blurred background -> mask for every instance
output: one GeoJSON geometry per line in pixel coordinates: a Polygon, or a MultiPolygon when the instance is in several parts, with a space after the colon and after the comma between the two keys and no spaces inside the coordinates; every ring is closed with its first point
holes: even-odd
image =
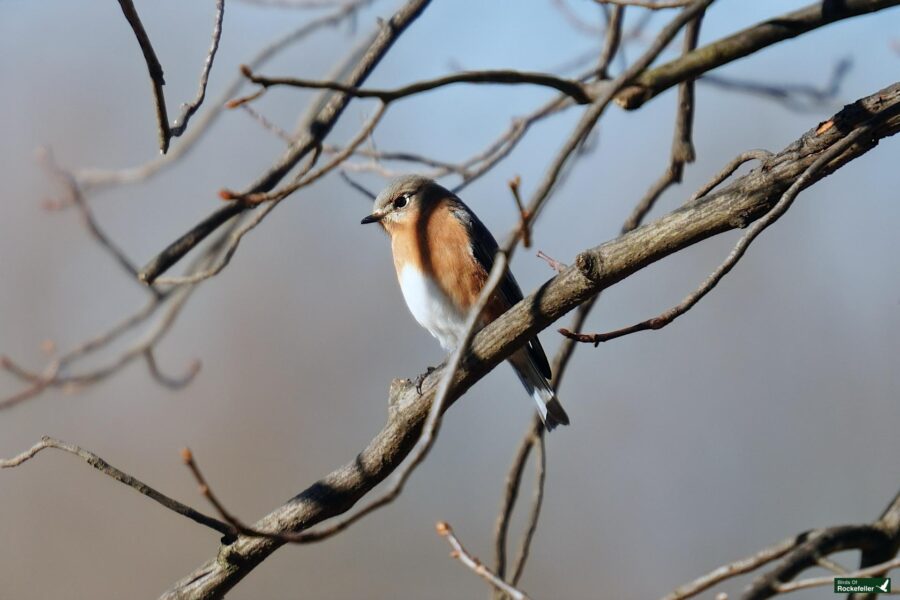
{"type": "MultiPolygon", "coordinates": [[[[900,473],[900,368],[900,280],[896,255],[900,140],[891,139],[804,193],[785,217],[761,236],[735,270],[698,306],[666,329],[577,349],[560,393],[574,424],[549,436],[545,508],[521,587],[537,598],[654,598],[718,566],[809,528],[874,520],[896,492],[900,473]]],[[[391,378],[412,377],[444,359],[438,345],[408,314],[396,282],[385,235],[358,225],[370,204],[335,175],[289,199],[245,240],[228,269],[200,287],[156,353],[162,370],[179,374],[196,357],[204,366],[192,385],[176,393],[156,385],[140,361],[98,386],[68,394],[56,390],[0,413],[0,457],[14,456],[47,434],[84,446],[167,494],[211,513],[177,452],[190,445],[212,486],[232,512],[251,522],[356,454],[384,424],[391,378]]],[[[75,210],[47,212],[41,202],[63,192],[35,160],[35,148],[48,145],[66,167],[129,167],[158,155],[149,81],[132,33],[115,3],[6,0],[0,3],[0,179],[4,182],[0,240],[0,352],[38,370],[47,362],[42,341],[68,349],[138,309],[147,295],[89,238],[75,210]]],[[[531,419],[533,404],[505,365],[480,382],[449,411],[435,449],[397,502],[323,544],[282,548],[228,595],[234,598],[458,598],[486,596],[485,583],[451,559],[433,524],[446,519],[472,553],[487,561],[493,557],[493,526],[513,451],[531,419]]],[[[155,597],[217,552],[218,534],[175,515],[64,453],[49,451],[0,477],[0,599],[155,597]]],[[[732,64],[715,73],[735,79],[826,87],[841,60],[852,64],[833,99],[800,108],[699,82],[695,134],[698,160],[653,212],[671,211],[734,155],[751,148],[779,150],[847,103],[893,83],[900,68],[900,13],[896,9],[841,22],[732,64]]],[[[668,163],[675,96],[671,91],[633,113],[610,109],[591,148],[545,209],[534,231],[535,248],[517,253],[512,267],[526,294],[553,274],[535,250],[569,263],[578,251],[614,237],[634,204],[668,163]]],[[[434,2],[372,74],[369,85],[387,88],[461,68],[555,69],[597,49],[600,35],[575,29],[555,2],[434,2]]],[[[219,205],[218,188],[244,189],[279,156],[284,143],[241,111],[230,111],[180,163],[143,184],[112,189],[91,198],[99,222],[140,265],[219,205]]],[[[374,138],[380,149],[424,152],[449,160],[464,160],[553,94],[536,87],[455,86],[395,104],[374,138]]],[[[587,330],[609,330],[647,318],[678,302],[724,258],[739,234],[718,236],[647,269],[603,294],[587,330]]],[[[170,116],[192,96],[209,41],[214,3],[164,0],[137,4],[165,70],[170,116]]],[[[576,108],[541,123],[505,162],[462,194],[499,238],[515,224],[517,215],[505,181],[520,174],[527,197],[581,113],[576,108]]],[[[214,100],[257,49],[318,13],[229,2],[208,98],[214,100]]],[[[337,29],[327,29],[281,54],[259,72],[317,78],[399,3],[380,0],[337,29]]],[[[720,0],[707,12],[701,44],[808,3],[720,0]]],[[[287,88],[271,90],[254,108],[290,131],[312,94],[287,88]]],[[[374,105],[355,100],[329,140],[347,141],[374,105]]],[[[599,27],[601,15],[593,2],[569,0],[569,9],[599,27]]],[[[562,340],[552,327],[540,336],[551,356],[562,340]]],[[[0,393],[13,394],[21,385],[3,372],[0,393]]],[[[377,191],[384,180],[365,174],[359,180],[377,191]]],[[[520,505],[511,539],[517,544],[524,511],[520,505]]],[[[821,588],[794,597],[819,598],[832,592],[821,588]]],[[[650,22],[646,39],[673,13],[650,22]]],[[[531,467],[522,493],[530,497],[531,467]]],[[[738,591],[746,578],[722,589],[738,591]]]]}

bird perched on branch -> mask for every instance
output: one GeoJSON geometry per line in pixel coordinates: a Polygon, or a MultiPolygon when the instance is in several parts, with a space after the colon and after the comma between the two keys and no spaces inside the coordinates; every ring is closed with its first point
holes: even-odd
{"type": "MultiPolygon", "coordinates": [[[[414,318],[437,339],[446,351],[455,350],[464,335],[468,311],[477,301],[492,269],[498,246],[493,236],[472,211],[453,193],[424,177],[412,175],[398,178],[376,197],[373,213],[361,220],[362,224],[379,223],[390,236],[395,269],[405,301],[414,318]]],[[[536,401],[539,413],[547,429],[569,424],[569,418],[549,384],[551,369],[539,340],[535,337],[508,359],[523,385],[536,401]]],[[[513,275],[508,270],[484,310],[480,327],[488,325],[524,297],[513,275]]]]}

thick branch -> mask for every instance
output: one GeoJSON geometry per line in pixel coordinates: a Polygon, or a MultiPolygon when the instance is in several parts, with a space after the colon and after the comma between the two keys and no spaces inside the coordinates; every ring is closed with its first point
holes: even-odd
{"type": "MultiPolygon", "coordinates": [[[[814,174],[806,184],[812,184],[873,148],[881,139],[900,131],[900,83],[848,106],[832,118],[830,126],[815,128],[760,167],[719,191],[688,204],[651,223],[578,255],[574,263],[478,333],[452,382],[448,406],[526,341],[586,300],[650,264],[712,236],[748,224],[772,209],[783,192],[822,155],[857,129],[867,127],[869,132],[814,174]]],[[[358,456],[305,490],[255,524],[255,529],[299,532],[344,512],[393,472],[410,452],[435,399],[437,383],[446,375],[443,369],[438,369],[424,380],[422,397],[408,380],[394,380],[390,392],[390,415],[387,424],[358,456]]],[[[163,598],[220,598],[282,544],[276,540],[242,536],[233,544],[221,547],[217,557],[176,584],[163,598]]]]}
{"type": "Polygon", "coordinates": [[[618,104],[629,110],[637,108],[659,94],[683,81],[695,78],[718,67],[754,53],[766,47],[800,35],[840,20],[877,11],[900,4],[900,0],[845,0],[838,2],[825,0],[816,2],[804,8],[764,22],[699,48],[692,52],[644,73],[635,80],[634,84],[622,92],[616,99],[618,104]]]}

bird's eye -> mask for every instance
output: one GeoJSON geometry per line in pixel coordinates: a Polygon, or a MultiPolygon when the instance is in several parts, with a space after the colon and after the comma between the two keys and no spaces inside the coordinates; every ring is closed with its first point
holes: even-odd
{"type": "Polygon", "coordinates": [[[395,209],[400,209],[404,207],[408,204],[409,198],[409,194],[405,194],[394,200],[393,205],[395,209]]]}

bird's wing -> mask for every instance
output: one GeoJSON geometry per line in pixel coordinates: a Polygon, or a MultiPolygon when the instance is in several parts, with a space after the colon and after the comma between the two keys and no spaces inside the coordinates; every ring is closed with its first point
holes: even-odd
{"type": "MultiPolygon", "coordinates": [[[[455,199],[455,205],[452,210],[453,214],[468,230],[472,245],[471,249],[473,256],[487,274],[492,270],[494,263],[494,258],[499,248],[495,239],[488,229],[478,218],[461,200],[455,199]]],[[[504,277],[499,285],[498,292],[509,308],[523,299],[523,293],[511,272],[508,268],[504,277]]],[[[551,369],[547,358],[538,338],[534,337],[528,343],[526,347],[527,353],[543,376],[549,380],[551,376],[551,369]]]]}

